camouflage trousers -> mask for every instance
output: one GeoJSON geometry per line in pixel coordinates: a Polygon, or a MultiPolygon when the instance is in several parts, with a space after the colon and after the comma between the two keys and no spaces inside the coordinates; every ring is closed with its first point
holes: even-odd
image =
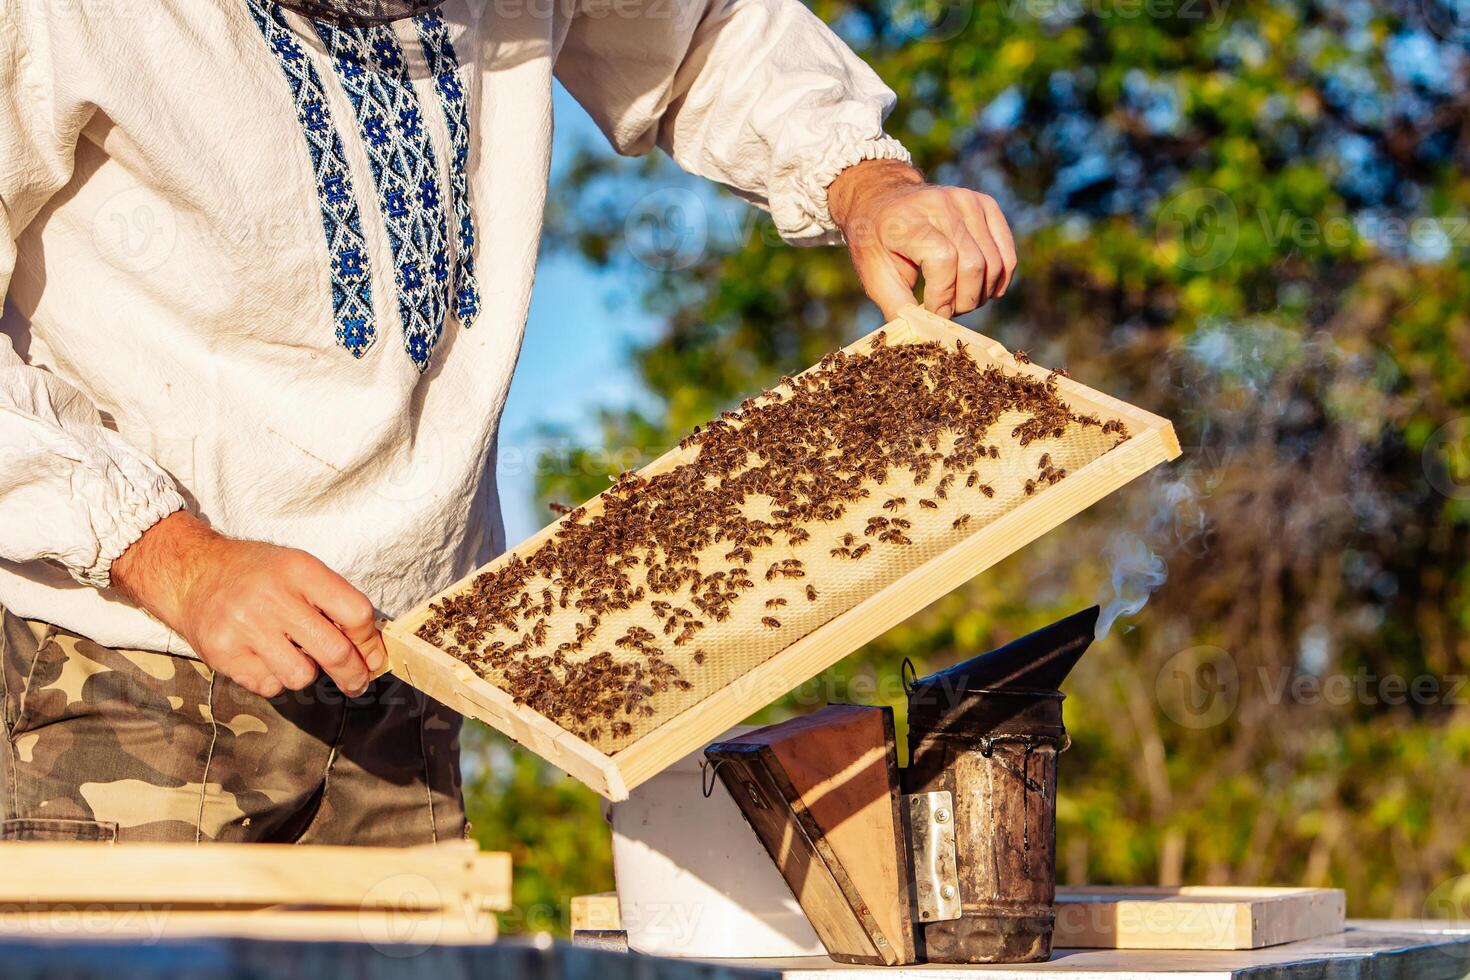
{"type": "Polygon", "coordinates": [[[307,690],[262,699],[190,657],[108,648],[48,624],[24,620],[0,609],[6,772],[0,795],[0,840],[288,842],[401,846],[459,839],[466,833],[459,772],[460,716],[389,675],[379,678],[359,698],[347,699],[325,675],[307,690]]]}

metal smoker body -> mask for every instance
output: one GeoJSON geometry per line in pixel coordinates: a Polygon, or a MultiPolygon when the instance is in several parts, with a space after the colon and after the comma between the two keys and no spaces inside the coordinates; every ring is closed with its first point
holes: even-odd
{"type": "Polygon", "coordinates": [[[1056,689],[1092,641],[1098,610],[1094,607],[1026,636],[1006,646],[913,683],[908,701],[910,763],[903,776],[906,794],[948,793],[952,796],[960,917],[919,923],[922,939],[921,957],[931,962],[962,963],[1032,962],[1049,958],[1054,925],[1057,756],[1069,744],[1061,716],[1064,696],[1056,689]]]}

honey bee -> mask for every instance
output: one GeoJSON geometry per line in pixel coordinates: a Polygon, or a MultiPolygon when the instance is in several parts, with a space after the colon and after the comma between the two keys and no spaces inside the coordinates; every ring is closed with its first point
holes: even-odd
{"type": "Polygon", "coordinates": [[[781,622],[777,619],[771,616],[767,616],[762,618],[761,622],[763,626],[773,629],[781,628],[781,622]]]}

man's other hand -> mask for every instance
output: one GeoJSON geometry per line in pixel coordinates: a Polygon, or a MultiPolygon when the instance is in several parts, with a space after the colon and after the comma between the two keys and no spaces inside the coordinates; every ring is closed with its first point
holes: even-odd
{"type": "Polygon", "coordinates": [[[854,263],[866,292],[890,320],[903,305],[917,303],[914,291],[922,272],[924,308],[947,318],[970,311],[1006,293],[1018,261],[1010,228],[993,198],[969,189],[928,185],[917,170],[898,161],[873,160],[847,168],[828,187],[830,213],[846,237],[854,263]]]}
{"type": "Polygon", "coordinates": [[[176,512],[151,527],[112,564],[112,585],[185,638],[204,662],[259,696],[273,697],[287,688],[301,691],[314,681],[319,665],[347,695],[359,695],[386,660],[386,651],[376,627],[372,602],[343,578],[306,552],[265,543],[227,538],[185,512],[176,512]]]}

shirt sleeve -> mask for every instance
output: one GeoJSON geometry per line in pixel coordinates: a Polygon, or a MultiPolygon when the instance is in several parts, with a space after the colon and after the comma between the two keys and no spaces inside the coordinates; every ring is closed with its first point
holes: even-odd
{"type": "Polygon", "coordinates": [[[865,159],[910,159],[903,145],[883,133],[882,122],[897,100],[874,72],[798,0],[583,0],[556,61],[556,76],[588,111],[619,153],[642,154],[658,144],[685,170],[717,181],[770,211],[783,238],[794,244],[820,244],[841,241],[828,210],[827,187],[842,170],[865,159]]]}
{"type": "MultiPolygon", "coordinates": [[[[58,376],[29,364],[17,353],[10,337],[0,332],[0,536],[0,557],[16,562],[51,560],[62,564],[76,580],[99,587],[109,586],[112,561],[154,523],[184,504],[171,478],[154,462],[105,426],[101,414],[82,392],[58,376]]],[[[46,201],[70,180],[78,134],[91,115],[91,107],[68,98],[41,13],[28,22],[25,11],[43,9],[32,4],[4,4],[0,14],[0,305],[6,301],[17,260],[17,239],[46,201]]]]}

